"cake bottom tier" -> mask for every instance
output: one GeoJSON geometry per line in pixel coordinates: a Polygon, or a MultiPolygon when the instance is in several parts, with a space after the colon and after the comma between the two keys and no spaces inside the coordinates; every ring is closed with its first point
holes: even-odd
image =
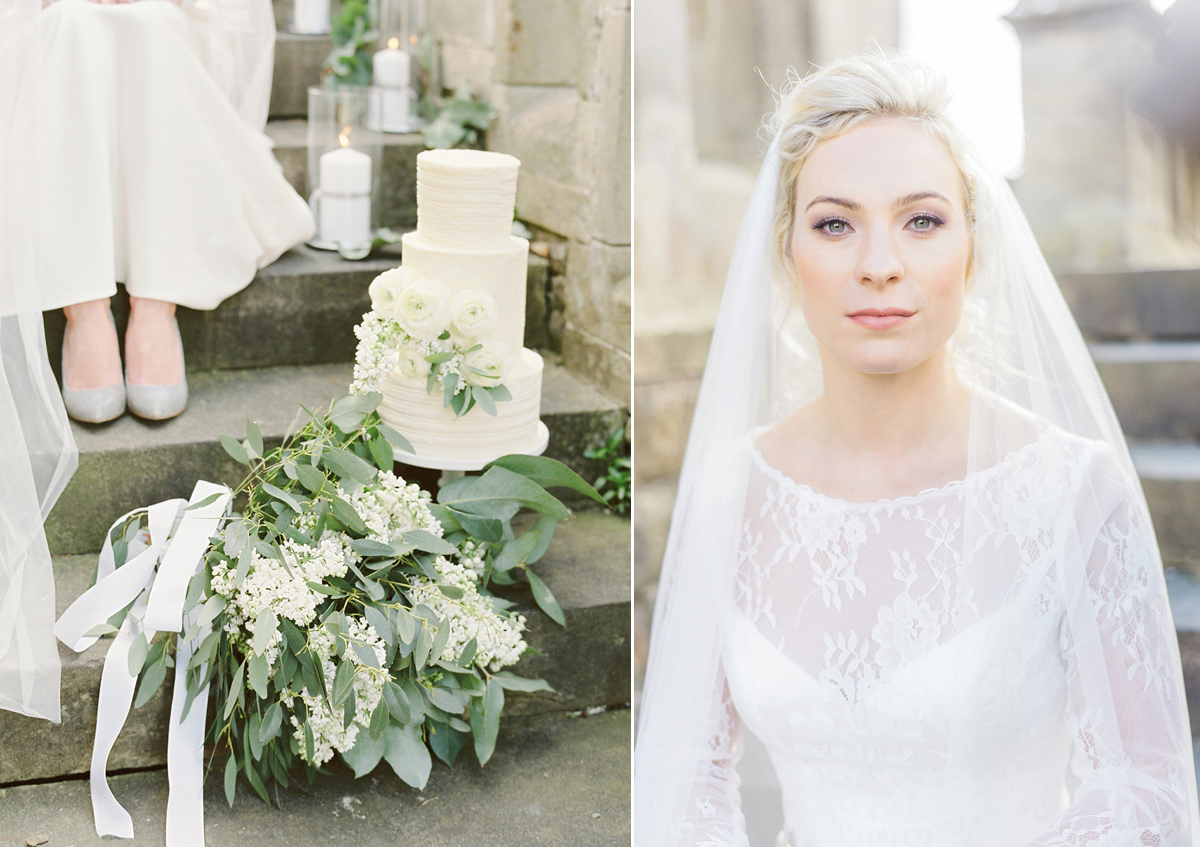
{"type": "Polygon", "coordinates": [[[526,453],[536,448],[542,438],[539,427],[541,387],[544,364],[541,355],[523,347],[514,367],[510,369],[504,383],[512,395],[512,400],[496,403],[496,416],[491,416],[476,404],[468,413],[456,419],[453,411],[445,406],[442,392],[427,393],[425,380],[402,379],[393,373],[384,383],[379,411],[383,421],[406,437],[413,446],[416,455],[458,461],[482,460],[488,461],[510,453],[526,453]]]}

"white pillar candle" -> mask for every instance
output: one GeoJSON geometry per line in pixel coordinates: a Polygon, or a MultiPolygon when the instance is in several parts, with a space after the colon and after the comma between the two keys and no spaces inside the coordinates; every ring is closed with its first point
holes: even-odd
{"type": "Polygon", "coordinates": [[[319,161],[319,238],[323,241],[359,247],[369,242],[371,236],[370,215],[371,159],[367,154],[349,147],[347,134],[338,136],[343,146],[322,154],[319,161]]]}
{"type": "Polygon", "coordinates": [[[372,125],[383,131],[403,132],[410,130],[410,108],[411,58],[407,52],[399,49],[399,39],[393,38],[388,41],[388,48],[374,53],[372,82],[374,87],[369,105],[372,125]]]}
{"type": "Polygon", "coordinates": [[[386,49],[375,52],[373,59],[373,84],[380,87],[397,88],[406,88],[410,85],[411,77],[411,58],[407,52],[399,49],[399,39],[391,38],[386,49]]]}
{"type": "Polygon", "coordinates": [[[323,34],[331,32],[330,0],[294,0],[291,31],[302,34],[323,34]]]}

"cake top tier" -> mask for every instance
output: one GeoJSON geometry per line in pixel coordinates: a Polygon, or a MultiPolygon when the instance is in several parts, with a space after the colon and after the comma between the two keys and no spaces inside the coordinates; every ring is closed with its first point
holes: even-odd
{"type": "Polygon", "coordinates": [[[504,248],[510,241],[520,160],[510,155],[476,150],[453,149],[424,151],[417,156],[417,173],[418,233],[429,243],[441,247],[475,252],[504,248]]]}

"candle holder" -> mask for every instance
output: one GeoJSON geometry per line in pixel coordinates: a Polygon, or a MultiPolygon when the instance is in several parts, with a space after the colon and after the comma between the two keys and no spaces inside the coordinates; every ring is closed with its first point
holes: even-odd
{"type": "Polygon", "coordinates": [[[317,233],[307,244],[318,249],[333,250],[341,248],[360,249],[369,246],[379,225],[379,215],[382,184],[382,134],[368,126],[369,91],[361,86],[326,87],[312,86],[308,90],[307,176],[309,202],[317,223],[317,233]]]}
{"type": "Polygon", "coordinates": [[[424,91],[420,70],[420,39],[426,28],[426,0],[374,0],[373,8],[380,50],[374,54],[369,121],[372,128],[389,132],[414,132],[427,123],[417,112],[417,105],[424,91]]]}
{"type": "Polygon", "coordinates": [[[292,6],[287,29],[290,33],[309,35],[326,35],[332,32],[331,16],[332,18],[331,0],[292,0],[292,6]]]}

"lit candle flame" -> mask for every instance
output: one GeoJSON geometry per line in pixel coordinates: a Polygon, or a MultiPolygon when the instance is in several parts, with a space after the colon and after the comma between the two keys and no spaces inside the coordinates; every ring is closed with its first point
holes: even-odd
{"type": "Polygon", "coordinates": [[[340,132],[338,136],[340,144],[344,148],[349,147],[349,137],[350,127],[348,126],[340,132]]]}
{"type": "Polygon", "coordinates": [[[389,49],[394,50],[398,49],[400,44],[400,40],[394,37],[388,40],[387,45],[389,49]]]}
{"type": "Polygon", "coordinates": [[[415,33],[409,36],[409,40],[411,45],[416,46],[418,42],[418,37],[415,33]]]}

